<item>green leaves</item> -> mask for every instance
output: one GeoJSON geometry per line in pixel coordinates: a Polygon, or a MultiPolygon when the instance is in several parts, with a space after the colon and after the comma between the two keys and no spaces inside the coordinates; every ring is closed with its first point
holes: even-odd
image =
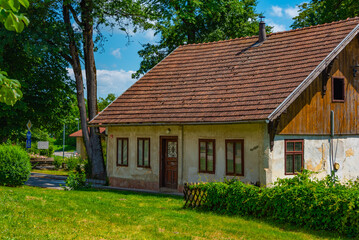
{"type": "Polygon", "coordinates": [[[11,31],[15,31],[19,33],[23,31],[24,27],[28,25],[29,23],[29,19],[23,14],[19,12],[21,7],[22,6],[26,8],[30,7],[29,6],[29,2],[26,0],[0,0],[0,22],[2,22],[7,30],[11,31]]]}
{"type": "Polygon", "coordinates": [[[342,1],[334,0],[312,0],[308,3],[304,3],[299,6],[299,15],[293,18],[294,22],[291,26],[293,29],[298,28],[311,26],[320,24],[329,23],[335,21],[343,20],[354,17],[359,15],[359,1],[347,0],[340,0],[342,1]]]}
{"type": "Polygon", "coordinates": [[[267,218],[273,221],[285,223],[289,223],[295,226],[303,226],[310,229],[335,231],[357,239],[359,235],[359,180],[349,181],[346,183],[341,183],[331,176],[321,180],[312,177],[310,171],[305,171],[291,178],[280,179],[271,187],[258,187],[237,181],[214,182],[204,183],[188,186],[191,190],[196,189],[206,194],[206,201],[200,205],[205,209],[221,213],[262,218],[267,218]]]}
{"type": "Polygon", "coordinates": [[[22,97],[22,93],[20,89],[21,86],[19,81],[7,78],[7,73],[3,71],[0,71],[0,102],[2,102],[8,105],[14,105],[16,101],[20,99],[22,97]]]}
{"type": "Polygon", "coordinates": [[[256,35],[258,32],[258,22],[255,20],[258,15],[255,11],[256,4],[255,0],[182,0],[175,0],[171,1],[165,0],[153,0],[151,6],[156,16],[154,29],[161,38],[158,44],[146,44],[138,53],[143,59],[139,70],[132,76],[137,78],[148,71],[177,47],[185,43],[198,43],[223,40],[247,36],[256,35]]]}

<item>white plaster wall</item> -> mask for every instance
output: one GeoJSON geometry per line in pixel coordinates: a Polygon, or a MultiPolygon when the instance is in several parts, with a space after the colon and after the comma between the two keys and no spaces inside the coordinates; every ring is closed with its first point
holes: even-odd
{"type": "MultiPolygon", "coordinates": [[[[108,136],[107,157],[107,167],[108,177],[116,177],[137,180],[142,180],[152,182],[159,182],[159,175],[160,167],[159,163],[160,153],[160,136],[178,136],[178,148],[181,149],[181,126],[130,126],[128,127],[109,127],[107,132],[108,136]],[[137,167],[137,138],[150,138],[150,168],[145,168],[137,167]],[[116,155],[117,147],[116,138],[129,138],[129,153],[128,166],[116,166],[116,155]],[[170,133],[168,133],[168,129],[172,129],[170,133]]],[[[181,173],[182,163],[182,156],[180,150],[178,153],[178,160],[179,174],[181,173]]]]}
{"type": "Polygon", "coordinates": [[[107,171],[109,177],[126,178],[136,180],[143,180],[152,182],[159,181],[160,143],[160,136],[178,136],[178,184],[181,185],[186,182],[191,182],[223,180],[225,176],[225,139],[244,139],[244,177],[240,177],[241,181],[254,183],[259,182],[264,171],[262,162],[265,154],[265,149],[269,144],[264,144],[267,140],[266,127],[266,123],[257,123],[255,124],[233,124],[211,125],[159,126],[139,126],[117,127],[108,127],[107,132],[108,136],[107,157],[107,171]],[[199,148],[198,143],[199,139],[216,139],[216,159],[215,174],[198,174],[199,148]],[[141,137],[146,138],[150,138],[150,168],[137,168],[137,138],[141,137]],[[129,138],[129,152],[128,167],[116,166],[116,138],[129,138]],[[168,129],[172,130],[168,134],[168,129]]]}
{"type": "MultiPolygon", "coordinates": [[[[216,125],[208,125],[184,126],[184,169],[183,182],[216,181],[221,181],[226,176],[225,147],[225,140],[234,139],[244,139],[244,176],[238,177],[244,182],[255,183],[260,181],[260,162],[263,158],[264,149],[263,141],[266,125],[264,124],[238,124],[216,125]],[[199,155],[199,148],[198,144],[199,139],[215,139],[216,151],[216,157],[215,174],[199,173],[199,165],[198,161],[199,155]]],[[[234,178],[231,176],[227,176],[227,178],[234,178]]]]}
{"type": "Polygon", "coordinates": [[[335,173],[341,181],[345,181],[359,177],[359,136],[336,136],[333,140],[333,160],[331,156],[331,151],[330,136],[289,136],[279,135],[275,137],[275,141],[273,149],[270,153],[269,158],[269,170],[271,175],[271,179],[269,179],[268,183],[274,182],[278,178],[290,178],[294,175],[285,175],[284,140],[287,139],[304,139],[304,167],[309,170],[317,172],[316,177],[322,178],[331,173],[334,162],[340,163],[340,168],[335,173]]]}

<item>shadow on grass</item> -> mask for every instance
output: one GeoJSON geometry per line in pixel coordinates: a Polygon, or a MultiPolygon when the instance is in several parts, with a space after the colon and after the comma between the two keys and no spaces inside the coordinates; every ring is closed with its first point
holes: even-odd
{"type": "Polygon", "coordinates": [[[106,192],[124,195],[131,196],[151,197],[165,198],[169,198],[178,200],[182,200],[184,196],[180,196],[171,194],[164,193],[148,192],[135,191],[127,190],[119,190],[107,189],[87,188],[83,188],[85,189],[78,190],[76,191],[95,192],[106,192]]]}
{"type": "Polygon", "coordinates": [[[289,232],[295,232],[308,234],[314,236],[319,239],[342,239],[340,240],[349,239],[347,240],[358,239],[354,237],[349,237],[332,231],[324,230],[314,230],[304,226],[287,223],[280,222],[274,219],[268,218],[263,218],[261,219],[250,216],[243,216],[231,214],[220,213],[213,211],[208,210],[201,208],[194,209],[192,208],[184,208],[186,209],[200,213],[208,213],[213,214],[219,216],[223,216],[235,218],[240,218],[247,221],[250,221],[263,224],[266,224],[277,229],[289,232]]]}

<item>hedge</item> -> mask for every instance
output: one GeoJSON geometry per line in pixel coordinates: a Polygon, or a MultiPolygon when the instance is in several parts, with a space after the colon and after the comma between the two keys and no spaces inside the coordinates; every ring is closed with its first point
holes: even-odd
{"type": "Polygon", "coordinates": [[[5,145],[0,145],[0,185],[12,186],[16,186],[23,185],[29,178],[31,169],[30,158],[27,152],[19,146],[5,145]]]}
{"type": "Polygon", "coordinates": [[[202,183],[194,186],[207,193],[206,201],[203,203],[202,208],[220,213],[271,219],[283,223],[289,223],[306,227],[311,229],[336,231],[340,233],[353,237],[359,237],[359,181],[350,181],[346,183],[340,183],[337,178],[333,178],[329,176],[325,180],[311,179],[309,172],[306,171],[290,179],[280,179],[270,188],[262,188],[240,182],[235,180],[222,182],[202,183]]]}

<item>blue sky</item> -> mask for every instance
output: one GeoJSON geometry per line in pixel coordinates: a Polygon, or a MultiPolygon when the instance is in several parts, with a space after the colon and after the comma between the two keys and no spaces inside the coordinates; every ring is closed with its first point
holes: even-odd
{"type": "MultiPolygon", "coordinates": [[[[139,32],[131,36],[130,43],[124,33],[115,30],[112,32],[105,32],[104,34],[107,40],[104,44],[104,49],[96,53],[95,56],[97,68],[98,82],[98,97],[106,97],[108,93],[113,93],[117,96],[121,94],[137,80],[131,79],[131,74],[139,68],[141,60],[137,53],[142,48],[140,44],[155,43],[158,38],[152,30],[139,32]]],[[[293,21],[292,18],[297,15],[298,11],[297,5],[302,3],[306,0],[258,0],[257,9],[257,13],[263,13],[267,25],[273,26],[274,32],[289,30],[293,21]]]]}

